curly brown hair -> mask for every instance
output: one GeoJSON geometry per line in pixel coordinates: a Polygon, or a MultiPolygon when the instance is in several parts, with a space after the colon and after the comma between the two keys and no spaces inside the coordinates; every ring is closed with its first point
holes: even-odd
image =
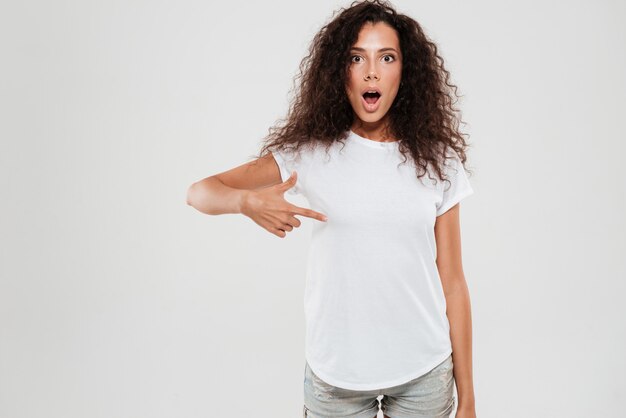
{"type": "Polygon", "coordinates": [[[353,2],[350,7],[337,10],[333,14],[334,18],[316,34],[309,48],[309,54],[302,59],[294,84],[301,80],[295,91],[295,99],[290,100],[288,116],[271,128],[257,157],[265,156],[268,151],[275,149],[298,149],[303,146],[321,143],[329,147],[335,141],[344,141],[354,121],[355,115],[345,90],[350,62],[350,50],[357,40],[363,24],[383,22],[394,28],[398,34],[403,60],[401,81],[397,95],[389,111],[389,133],[399,140],[400,150],[407,162],[407,152],[414,161],[418,179],[426,173],[430,163],[440,180],[444,180],[443,164],[451,147],[456,152],[464,166],[466,161],[465,151],[468,145],[459,131],[460,113],[454,107],[457,86],[449,83],[449,73],[444,67],[443,59],[438,55],[437,46],[426,35],[418,22],[408,16],[397,13],[389,2],[382,0],[353,2]]]}

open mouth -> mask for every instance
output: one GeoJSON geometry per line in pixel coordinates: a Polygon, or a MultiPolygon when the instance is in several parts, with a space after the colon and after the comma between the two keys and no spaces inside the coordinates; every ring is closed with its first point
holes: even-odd
{"type": "Polygon", "coordinates": [[[379,99],[380,97],[380,93],[376,92],[367,92],[363,94],[363,97],[366,103],[372,105],[376,103],[379,99]]]}

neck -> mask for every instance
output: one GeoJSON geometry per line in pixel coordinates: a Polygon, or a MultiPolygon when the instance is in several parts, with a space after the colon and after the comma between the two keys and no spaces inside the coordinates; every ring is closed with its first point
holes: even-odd
{"type": "Polygon", "coordinates": [[[359,121],[359,122],[352,124],[351,130],[358,135],[365,138],[372,140],[383,142],[392,142],[397,140],[390,135],[389,131],[388,126],[378,123],[376,124],[359,121]]]}

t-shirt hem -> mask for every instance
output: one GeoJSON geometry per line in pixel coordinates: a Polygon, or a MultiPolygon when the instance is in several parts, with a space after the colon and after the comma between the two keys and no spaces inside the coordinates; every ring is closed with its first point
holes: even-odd
{"type": "Polygon", "coordinates": [[[439,209],[436,214],[437,217],[442,215],[462,200],[467,197],[473,194],[474,190],[470,187],[469,189],[462,193],[456,196],[455,200],[450,201],[444,206],[439,208],[439,209]]]}
{"type": "Polygon", "coordinates": [[[281,175],[281,179],[283,182],[286,181],[291,173],[289,173],[286,167],[285,161],[278,151],[272,151],[271,153],[275,160],[279,168],[280,173],[281,175]]]}
{"type": "MultiPolygon", "coordinates": [[[[282,183],[289,179],[293,171],[288,168],[285,158],[278,151],[274,150],[275,151],[270,151],[279,169],[280,176],[282,183]]],[[[298,179],[296,186],[293,187],[287,190],[287,194],[294,195],[299,193],[298,183],[300,183],[300,179],[298,179]]],[[[298,173],[298,177],[300,178],[300,173],[298,173]]]]}
{"type": "Polygon", "coordinates": [[[356,390],[361,391],[385,389],[404,384],[408,382],[424,375],[448,358],[452,354],[452,350],[448,349],[443,355],[439,355],[425,366],[416,371],[402,377],[380,382],[361,384],[339,380],[327,375],[324,371],[320,373],[316,363],[310,361],[308,355],[306,355],[306,360],[314,374],[316,375],[325,382],[333,386],[350,390],[356,390]]]}

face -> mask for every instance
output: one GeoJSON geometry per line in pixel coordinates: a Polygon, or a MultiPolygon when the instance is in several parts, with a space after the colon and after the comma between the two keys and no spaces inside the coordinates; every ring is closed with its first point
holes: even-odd
{"type": "Polygon", "coordinates": [[[385,125],[388,111],[393,103],[398,91],[401,80],[402,68],[402,59],[399,40],[397,33],[392,27],[385,23],[381,22],[374,24],[367,22],[360,31],[357,42],[353,45],[350,54],[350,63],[347,80],[346,91],[355,115],[355,123],[373,129],[381,128],[385,125]],[[366,93],[371,90],[376,90],[380,95],[366,93]]]}

